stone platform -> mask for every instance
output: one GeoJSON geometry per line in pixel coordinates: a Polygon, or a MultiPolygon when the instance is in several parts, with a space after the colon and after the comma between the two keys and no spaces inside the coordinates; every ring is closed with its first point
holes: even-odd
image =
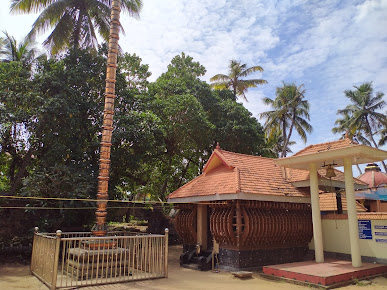
{"type": "MultiPolygon", "coordinates": [[[[107,249],[109,248],[93,249],[72,248],[68,250],[68,258],[66,262],[65,269],[68,275],[70,275],[77,280],[82,280],[103,277],[107,278],[116,277],[120,277],[124,275],[131,275],[133,270],[133,266],[127,259],[123,259],[124,256],[126,258],[129,253],[128,249],[121,248],[107,249]]],[[[136,261],[134,256],[131,260],[136,261]]]]}
{"type": "Polygon", "coordinates": [[[357,268],[353,267],[350,261],[347,261],[328,259],[323,263],[317,263],[313,261],[307,261],[277,265],[265,266],[263,268],[263,272],[265,275],[277,277],[286,280],[296,281],[307,284],[312,284],[326,288],[333,288],[352,283],[354,279],[359,280],[387,274],[387,265],[368,263],[363,263],[362,267],[357,268]]]}

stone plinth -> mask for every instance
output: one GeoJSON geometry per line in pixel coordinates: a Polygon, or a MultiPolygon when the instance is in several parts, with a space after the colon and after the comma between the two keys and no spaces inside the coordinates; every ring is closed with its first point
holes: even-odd
{"type": "Polygon", "coordinates": [[[247,250],[232,250],[221,248],[220,247],[218,256],[219,262],[219,266],[226,269],[252,269],[261,267],[267,265],[290,262],[301,261],[305,255],[308,249],[304,247],[296,247],[294,248],[283,248],[269,249],[247,250]]]}
{"type": "Polygon", "coordinates": [[[118,277],[130,274],[134,265],[130,265],[130,261],[135,259],[122,259],[129,256],[129,250],[124,248],[104,249],[105,248],[96,249],[72,248],[68,250],[68,258],[66,261],[65,269],[67,274],[78,280],[90,279],[100,277],[118,277]]]}

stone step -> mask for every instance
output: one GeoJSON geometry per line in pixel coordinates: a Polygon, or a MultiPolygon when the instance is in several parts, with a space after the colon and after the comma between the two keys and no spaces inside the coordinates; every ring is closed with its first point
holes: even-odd
{"type": "Polygon", "coordinates": [[[198,264],[192,263],[188,263],[190,264],[183,264],[181,265],[182,267],[194,270],[198,270],[198,264]]]}

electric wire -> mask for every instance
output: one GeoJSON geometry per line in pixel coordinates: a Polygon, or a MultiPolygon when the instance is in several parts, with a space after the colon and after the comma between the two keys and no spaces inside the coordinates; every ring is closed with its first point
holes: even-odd
{"type": "MultiPolygon", "coordinates": [[[[143,204],[197,204],[193,202],[180,202],[176,201],[172,202],[162,201],[152,201],[148,200],[142,201],[131,200],[133,201],[127,200],[122,200],[100,199],[102,200],[97,199],[77,198],[69,198],[47,197],[34,197],[16,196],[0,195],[0,198],[21,199],[46,200],[71,201],[80,201],[101,202],[117,202],[122,203],[143,204]]],[[[207,205],[220,204],[224,204],[224,202],[202,202],[199,204],[207,205]]]]}

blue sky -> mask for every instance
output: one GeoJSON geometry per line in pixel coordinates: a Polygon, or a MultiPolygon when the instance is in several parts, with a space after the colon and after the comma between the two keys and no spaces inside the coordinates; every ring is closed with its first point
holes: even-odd
{"type": "MultiPolygon", "coordinates": [[[[257,119],[259,113],[269,109],[262,102],[263,97],[275,98],[275,88],[281,85],[282,81],[305,85],[306,97],[310,102],[311,123],[315,131],[309,135],[307,144],[303,143],[296,135],[294,139],[298,143],[292,148],[295,153],[307,145],[336,140],[341,137],[330,132],[334,125],[337,109],[344,108],[349,102],[342,91],[372,80],[375,91],[387,92],[387,0],[364,1],[348,0],[303,1],[299,0],[288,1],[242,0],[236,1],[216,0],[144,0],[144,5],[140,20],[132,19],[123,13],[121,20],[126,32],[120,39],[120,44],[125,51],[139,55],[150,67],[152,74],[151,81],[155,80],[165,69],[175,55],[185,52],[206,67],[207,73],[202,79],[207,81],[216,73],[227,73],[227,66],[230,59],[240,60],[249,66],[260,65],[264,68],[264,72],[251,76],[268,80],[268,84],[251,90],[246,94],[249,102],[244,104],[257,119]]],[[[10,16],[7,9],[1,9],[0,14],[0,30],[5,30],[19,39],[28,33],[36,15],[10,16]]],[[[11,0],[1,0],[9,4],[11,0]]]]}

